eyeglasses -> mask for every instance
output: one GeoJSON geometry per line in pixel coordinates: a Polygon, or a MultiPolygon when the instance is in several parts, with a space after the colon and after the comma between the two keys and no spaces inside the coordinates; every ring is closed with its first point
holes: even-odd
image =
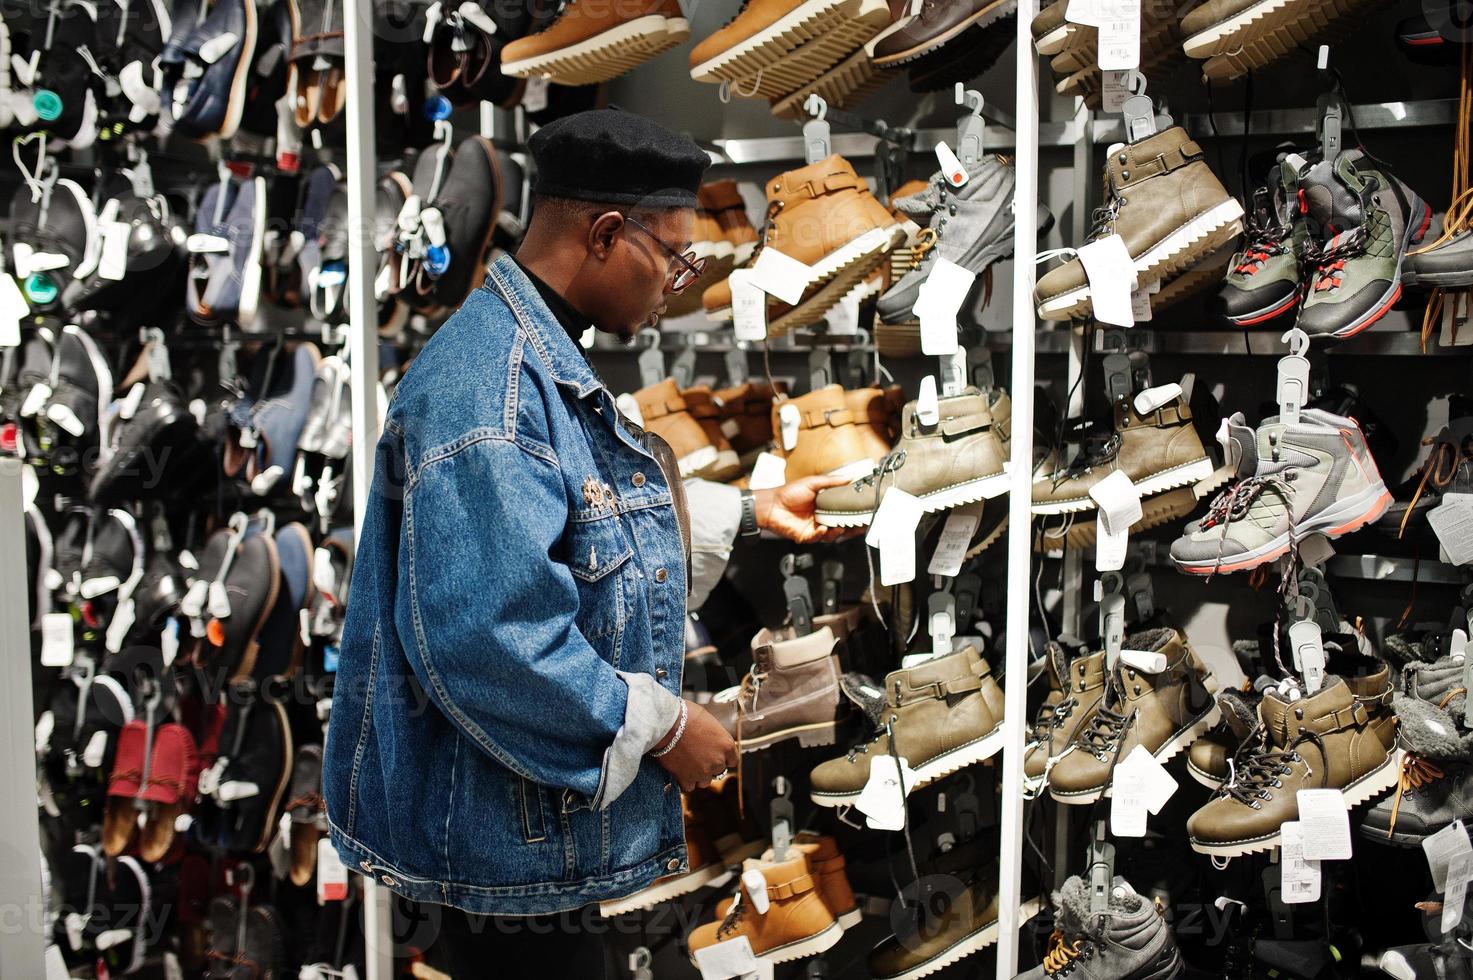
{"type": "Polygon", "coordinates": [[[676,272],[671,287],[673,293],[681,292],[697,280],[705,269],[707,262],[706,258],[696,258],[693,250],[682,254],[667,244],[650,229],[635,219],[626,215],[625,220],[648,235],[671,258],[680,264],[681,268],[676,272]]]}

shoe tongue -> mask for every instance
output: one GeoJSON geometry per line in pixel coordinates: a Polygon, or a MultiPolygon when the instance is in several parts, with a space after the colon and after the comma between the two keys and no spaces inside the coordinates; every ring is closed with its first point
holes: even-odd
{"type": "Polygon", "coordinates": [[[1361,225],[1364,221],[1358,185],[1351,182],[1355,177],[1354,164],[1361,157],[1357,151],[1348,151],[1331,160],[1320,161],[1304,173],[1299,188],[1310,219],[1318,226],[1320,239],[1329,239],[1333,235],[1361,225]]]}
{"type": "Polygon", "coordinates": [[[1258,459],[1255,430],[1246,424],[1244,415],[1240,412],[1222,420],[1217,433],[1217,440],[1224,450],[1224,458],[1231,465],[1235,466],[1235,478],[1243,479],[1253,475],[1257,468],[1258,459]]]}

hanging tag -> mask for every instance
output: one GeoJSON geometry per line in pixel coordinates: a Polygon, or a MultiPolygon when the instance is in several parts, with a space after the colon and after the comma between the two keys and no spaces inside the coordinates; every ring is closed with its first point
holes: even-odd
{"type": "Polygon", "coordinates": [[[1113,836],[1140,838],[1146,836],[1148,810],[1146,799],[1146,786],[1147,774],[1128,758],[1116,766],[1111,778],[1110,799],[1110,829],[1113,836]]]}
{"type": "Polygon", "coordinates": [[[749,488],[753,490],[775,489],[786,484],[785,469],[786,462],[784,458],[768,452],[761,452],[756,460],[749,481],[749,488]]]}
{"type": "Polygon", "coordinates": [[[1342,791],[1338,789],[1302,789],[1297,792],[1298,812],[1304,838],[1304,855],[1307,860],[1344,860],[1352,857],[1352,845],[1348,809],[1342,791]]]}
{"type": "Polygon", "coordinates": [[[74,659],[74,625],[70,613],[59,612],[43,614],[41,622],[42,640],[40,659],[42,667],[52,667],[57,668],[70,666],[74,659]]]}
{"type": "Polygon", "coordinates": [[[1304,836],[1300,821],[1288,821],[1281,825],[1280,837],[1281,896],[1284,904],[1303,904],[1318,901],[1321,889],[1321,874],[1319,862],[1304,858],[1304,836]]]}
{"type": "Polygon", "coordinates": [[[959,188],[965,185],[970,179],[966,168],[947,143],[943,140],[936,144],[935,151],[941,173],[945,179],[952,187],[959,188]]]}
{"type": "Polygon", "coordinates": [[[958,314],[976,279],[976,274],[938,255],[927,278],[920,286],[917,300],[911,310],[921,323],[922,353],[929,355],[950,355],[958,349],[958,314]]]}
{"type": "Polygon", "coordinates": [[[1066,0],[1067,4],[1065,19],[1069,22],[1091,26],[1097,26],[1103,16],[1103,0],[1066,0]]]}
{"type": "Polygon", "coordinates": [[[1448,563],[1456,565],[1473,564],[1473,494],[1459,493],[1445,493],[1439,505],[1428,513],[1428,522],[1432,527],[1448,563]]]}
{"type": "Polygon", "coordinates": [[[915,577],[915,532],[923,512],[920,500],[897,487],[891,486],[883,496],[865,538],[867,546],[880,550],[881,584],[887,586],[913,581],[915,577]]]}
{"type": "Polygon", "coordinates": [[[1321,568],[1331,557],[1335,556],[1335,551],[1328,538],[1324,534],[1313,533],[1300,540],[1298,544],[1298,553],[1302,565],[1307,568],[1321,568]]]}
{"type": "Polygon", "coordinates": [[[1440,922],[1442,932],[1446,935],[1452,933],[1461,925],[1464,914],[1469,881],[1473,879],[1473,854],[1464,853],[1458,855],[1450,862],[1446,877],[1446,884],[1440,922]]]}
{"type": "Polygon", "coordinates": [[[540,75],[527,78],[524,94],[521,101],[521,107],[528,113],[539,112],[547,108],[549,95],[549,81],[540,75]]]}
{"type": "Polygon", "coordinates": [[[1313,694],[1320,690],[1323,685],[1325,677],[1325,655],[1320,627],[1315,621],[1301,621],[1292,624],[1288,631],[1293,659],[1305,683],[1306,693],[1313,694]]]}
{"type": "Polygon", "coordinates": [[[749,281],[758,288],[787,304],[795,306],[800,302],[806,289],[814,277],[812,267],[769,246],[764,247],[750,271],[749,281]]]}
{"type": "Polygon", "coordinates": [[[126,421],[134,417],[144,395],[146,386],[141,381],[134,384],[125,397],[120,401],[118,410],[119,418],[126,421]]]}
{"type": "Polygon", "coordinates": [[[30,313],[29,306],[14,278],[8,274],[0,273],[0,348],[17,347],[21,344],[20,324],[30,313]]]}
{"type": "Polygon", "coordinates": [[[732,293],[732,309],[735,338],[739,341],[759,341],[767,338],[766,295],[751,280],[752,270],[739,269],[732,272],[727,279],[732,293]]]}
{"type": "Polygon", "coordinates": [[[906,759],[885,754],[871,758],[869,779],[854,804],[856,809],[865,814],[869,828],[884,830],[902,830],[905,822],[904,812],[905,798],[917,779],[915,772],[910,768],[906,759]]]}
{"type": "Polygon", "coordinates": [[[1101,70],[1132,70],[1140,64],[1140,32],[1141,0],[1111,0],[1102,5],[1101,18],[1098,27],[1097,63],[1101,70]]]}
{"type": "Polygon", "coordinates": [[[1133,320],[1137,323],[1147,322],[1152,319],[1153,313],[1151,303],[1151,292],[1145,288],[1137,288],[1131,292],[1131,304],[1133,320]]]}
{"type": "Polygon", "coordinates": [[[928,632],[932,639],[932,649],[935,656],[945,656],[953,651],[952,640],[956,632],[955,608],[956,604],[953,596],[946,592],[934,592],[928,599],[928,632]]]}
{"type": "Polygon", "coordinates": [[[1097,571],[1116,571],[1124,566],[1130,527],[1141,518],[1143,513],[1138,490],[1123,470],[1117,470],[1090,488],[1089,494],[1098,507],[1097,522],[1096,565],[1097,571]]]}
{"type": "Polygon", "coordinates": [[[1122,112],[1125,101],[1130,94],[1126,82],[1128,78],[1128,71],[1101,71],[1102,97],[1102,112],[1114,114],[1122,112]]]}
{"type": "Polygon", "coordinates": [[[861,283],[849,292],[832,308],[825,315],[825,320],[829,334],[844,336],[856,335],[859,330],[860,308],[866,288],[865,284],[861,283]]]}
{"type": "Polygon", "coordinates": [[[1103,323],[1129,327],[1134,325],[1130,295],[1137,284],[1137,275],[1124,240],[1116,233],[1081,246],[1076,253],[1086,273],[1095,318],[1103,323]]]}
{"type": "Polygon", "coordinates": [[[928,428],[937,425],[939,421],[939,407],[935,376],[927,375],[921,379],[914,415],[916,421],[921,425],[928,428]]]}
{"type": "Polygon", "coordinates": [[[753,909],[759,914],[764,915],[768,912],[770,905],[767,890],[767,882],[760,869],[750,868],[743,872],[741,879],[742,883],[746,890],[746,896],[751,901],[753,909]]]}
{"type": "Polygon", "coordinates": [[[118,221],[111,221],[102,223],[102,248],[98,268],[98,274],[103,280],[120,281],[125,278],[127,262],[127,249],[131,228],[130,224],[118,221]]]}
{"type": "Polygon", "coordinates": [[[951,577],[959,574],[966,552],[979,525],[981,503],[954,510],[949,514],[927,569],[927,574],[951,577]]]}
{"type": "MultiPolygon", "coordinates": [[[[747,936],[740,936],[695,950],[694,958],[703,980],[727,980],[734,977],[744,977],[750,974],[763,972],[763,964],[767,961],[759,961],[754,954],[747,936]]],[[[771,976],[771,965],[765,969],[766,975],[771,976]]]]}
{"type": "Polygon", "coordinates": [[[340,901],[346,899],[348,891],[347,871],[330,839],[326,837],[318,839],[317,850],[317,892],[319,905],[334,901],[340,901]]]}
{"type": "Polygon", "coordinates": [[[1470,841],[1466,828],[1460,819],[1455,821],[1422,841],[1422,846],[1430,868],[1435,890],[1439,892],[1445,892],[1448,872],[1453,860],[1462,855],[1473,857],[1473,845],[1470,841]]]}

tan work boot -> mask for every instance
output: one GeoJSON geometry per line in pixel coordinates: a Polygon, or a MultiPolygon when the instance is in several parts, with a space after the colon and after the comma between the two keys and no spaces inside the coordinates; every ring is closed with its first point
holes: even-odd
{"type": "Polygon", "coordinates": [[[710,388],[705,386],[696,386],[681,391],[680,396],[685,401],[688,411],[702,429],[710,443],[717,450],[715,460],[709,464],[693,470],[690,475],[704,479],[721,482],[735,478],[742,471],[739,457],[723,432],[721,424],[721,408],[710,388]]]}
{"type": "MultiPolygon", "coordinates": [[[[994,755],[1002,745],[1003,692],[992,676],[987,662],[969,645],[960,651],[888,674],[885,683],[888,706],[886,718],[894,740],[895,755],[902,757],[916,774],[915,785],[906,787],[907,792],[994,755]]],[[[812,771],[811,799],[822,806],[837,806],[855,803],[869,779],[872,759],[891,756],[891,735],[882,734],[844,756],[822,763],[812,771]]]]}
{"type": "Polygon", "coordinates": [[[1183,634],[1173,629],[1159,629],[1125,637],[1124,649],[1163,655],[1167,661],[1165,669],[1155,674],[1131,665],[1123,655],[1106,678],[1106,692],[1087,723],[1081,726],[1069,749],[1050,770],[1048,780],[1050,795],[1058,802],[1074,804],[1091,803],[1108,794],[1114,766],[1141,745],[1163,764],[1216,724],[1220,713],[1212,697],[1213,677],[1201,665],[1183,634]]]}
{"type": "MultiPolygon", "coordinates": [[[[769,449],[773,442],[772,415],[771,411],[775,395],[773,387],[764,382],[750,382],[717,390],[715,396],[719,406],[721,431],[738,455],[743,469],[749,469],[758,454],[769,449]]],[[[779,381],[777,390],[785,396],[787,387],[779,381]]]]}
{"type": "Polygon", "coordinates": [[[709,470],[721,462],[721,451],[707,432],[691,413],[674,380],[668,378],[658,383],[635,392],[633,396],[641,417],[637,421],[647,430],[660,436],[669,444],[677,459],[681,476],[687,478],[709,470]]]}
{"type": "Polygon", "coordinates": [[[938,399],[938,420],[932,425],[923,425],[917,416],[917,402],[905,406],[901,439],[875,470],[849,484],[820,491],[814,516],[824,526],[868,526],[886,490],[895,486],[918,498],[924,511],[930,513],[996,496],[1007,491],[1007,465],[1003,445],[993,426],[986,396],[972,388],[962,394],[938,399]]]}
{"type": "Polygon", "coordinates": [[[1131,480],[1143,500],[1186,485],[1197,483],[1213,475],[1214,467],[1193,424],[1189,402],[1191,381],[1184,381],[1184,390],[1145,413],[1136,410],[1142,399],[1158,394],[1168,395],[1172,386],[1163,386],[1117,402],[1114,409],[1114,438],[1077,464],[1034,482],[1032,512],[1036,515],[1068,514],[1097,508],[1089,490],[1117,470],[1123,471],[1131,480]]]}
{"type": "MultiPolygon", "coordinates": [[[[1216,250],[1242,232],[1242,205],[1228,193],[1208,167],[1202,149],[1179,127],[1173,127],[1133,143],[1110,148],[1107,163],[1108,198],[1102,222],[1090,233],[1091,242],[1117,233],[1122,237],[1137,274],[1139,288],[1145,289],[1150,282],[1164,279],[1216,250]]],[[[1040,319],[1065,320],[1086,315],[1090,309],[1090,288],[1081,262],[1076,258],[1042,276],[1036,285],[1035,298],[1040,319]]]]}
{"type": "Polygon", "coordinates": [[[542,76],[565,85],[585,85],[606,81],[626,72],[689,38],[689,26],[675,0],[621,0],[612,3],[595,0],[571,0],[544,31],[511,41],[502,50],[501,73],[514,77],[542,76]]]}
{"type": "Polygon", "coordinates": [[[650,907],[695,891],[707,885],[726,871],[721,854],[715,846],[689,796],[682,794],[682,807],[689,871],[659,878],[643,889],[625,898],[601,902],[598,910],[602,917],[611,917],[650,907]]]}
{"type": "MultiPolygon", "coordinates": [[[[845,859],[833,837],[809,831],[801,831],[793,838],[789,853],[798,852],[806,857],[810,873],[816,878],[821,901],[843,929],[852,928],[860,922],[863,914],[847,877],[845,859]]],[[[772,862],[773,851],[769,847],[757,862],[748,862],[748,867],[772,862]]],[[[717,914],[724,917],[730,905],[723,903],[717,905],[717,914]]]]}
{"type": "Polygon", "coordinates": [[[857,51],[891,21],[887,0],[748,0],[734,19],[695,46],[690,55],[691,77],[698,82],[734,82],[745,96],[769,98],[795,91],[857,51]]]}
{"type": "Polygon", "coordinates": [[[1192,744],[1188,752],[1187,771],[1192,778],[1209,789],[1218,790],[1231,774],[1230,760],[1234,759],[1242,746],[1256,731],[1258,722],[1257,708],[1262,697],[1261,693],[1231,688],[1218,693],[1217,698],[1221,719],[1219,726],[1192,744]]]}
{"type": "Polygon", "coordinates": [[[809,866],[807,856],[799,850],[796,854],[790,851],[786,860],[757,868],[765,882],[766,912],[760,912],[746,883],[742,883],[737,897],[721,921],[703,924],[692,931],[686,942],[694,963],[699,950],[744,936],[757,958],[776,963],[811,957],[829,949],[842,937],[843,929],[824,903],[817,876],[809,866]]]}
{"type": "Polygon", "coordinates": [[[900,244],[905,233],[894,217],[870,192],[867,185],[848,161],[835,154],[823,160],[783,174],[766,183],[769,219],[762,243],[808,265],[812,271],[808,286],[824,282],[843,272],[851,273],[848,284],[853,285],[879,265],[889,251],[900,244]]]}
{"type": "Polygon", "coordinates": [[[855,478],[868,472],[890,452],[890,444],[877,430],[867,409],[865,423],[861,425],[850,407],[850,397],[841,386],[833,384],[793,399],[780,401],[771,407],[772,428],[786,462],[785,479],[789,481],[812,475],[833,474],[855,478]],[[785,415],[791,420],[796,416],[796,431],[790,425],[788,431],[793,436],[791,444],[784,441],[783,419],[785,415]]]}
{"type": "Polygon", "coordinates": [[[829,627],[821,627],[806,636],[780,640],[769,629],[760,630],[752,641],[753,665],[741,684],[717,693],[706,707],[745,752],[761,750],[787,738],[798,738],[803,747],[833,744],[839,721],[849,702],[843,699],[838,682],[843,671],[835,651],[837,638],[829,627]]]}
{"type": "Polygon", "coordinates": [[[1279,844],[1281,824],[1298,819],[1298,789],[1341,788],[1348,808],[1371,799],[1397,785],[1398,769],[1394,748],[1397,719],[1390,709],[1392,694],[1389,671],[1384,665],[1376,674],[1357,680],[1361,695],[1342,677],[1330,676],[1319,693],[1290,702],[1274,690],[1266,691],[1258,713],[1263,745],[1241,756],[1232,781],[1224,784],[1216,796],[1189,818],[1187,828],[1194,851],[1226,858],[1271,849],[1279,844]]]}
{"type": "Polygon", "coordinates": [[[1051,691],[1041,706],[1029,739],[1025,745],[1024,767],[1025,785],[1029,792],[1035,792],[1042,787],[1051,767],[1062,758],[1083,726],[1089,722],[1105,693],[1104,650],[1070,660],[1068,651],[1059,642],[1049,642],[1046,653],[1051,691]]]}
{"type": "Polygon", "coordinates": [[[734,264],[740,265],[750,257],[758,239],[758,232],[749,219],[735,180],[723,180],[702,184],[698,190],[698,203],[715,220],[725,239],[733,248],[732,256],[734,264]]]}

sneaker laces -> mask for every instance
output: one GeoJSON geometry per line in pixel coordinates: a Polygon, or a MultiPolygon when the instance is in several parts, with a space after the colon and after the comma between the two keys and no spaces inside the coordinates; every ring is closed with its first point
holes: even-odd
{"type": "Polygon", "coordinates": [[[1372,199],[1373,192],[1380,186],[1378,181],[1370,180],[1359,194],[1361,211],[1364,219],[1360,225],[1337,233],[1324,243],[1314,240],[1306,242],[1304,259],[1306,267],[1314,270],[1310,282],[1310,290],[1316,293],[1334,290],[1343,284],[1345,263],[1364,254],[1369,244],[1370,234],[1371,209],[1379,207],[1372,199]]]}
{"type": "Polygon", "coordinates": [[[1403,757],[1398,775],[1398,784],[1397,791],[1393,796],[1387,836],[1388,840],[1393,837],[1401,803],[1405,795],[1415,790],[1420,791],[1446,775],[1445,771],[1433,762],[1411,752],[1407,752],[1403,757]]]}
{"type": "MultiPolygon", "coordinates": [[[[1287,497],[1293,491],[1289,485],[1295,478],[1296,470],[1290,469],[1280,474],[1255,475],[1239,481],[1222,491],[1213,499],[1206,514],[1199,523],[1200,529],[1205,531],[1220,526],[1221,532],[1214,562],[1213,573],[1219,570],[1222,564],[1228,531],[1234,521],[1245,520],[1252,505],[1270,486],[1276,488],[1287,497]]],[[[1293,521],[1291,510],[1289,516],[1292,530],[1293,521]]]]}
{"type": "Polygon", "coordinates": [[[1434,445],[1432,450],[1421,468],[1421,475],[1415,491],[1405,510],[1398,529],[1397,539],[1402,539],[1407,525],[1416,505],[1429,483],[1440,490],[1450,485],[1462,463],[1473,461],[1473,451],[1461,449],[1450,442],[1429,438],[1423,440],[1423,445],[1434,445]]]}
{"type": "Polygon", "coordinates": [[[1289,230],[1275,218],[1268,188],[1260,187],[1254,191],[1255,207],[1247,225],[1244,245],[1233,271],[1241,275],[1250,276],[1261,270],[1268,259],[1287,253],[1285,242],[1289,230]]]}

